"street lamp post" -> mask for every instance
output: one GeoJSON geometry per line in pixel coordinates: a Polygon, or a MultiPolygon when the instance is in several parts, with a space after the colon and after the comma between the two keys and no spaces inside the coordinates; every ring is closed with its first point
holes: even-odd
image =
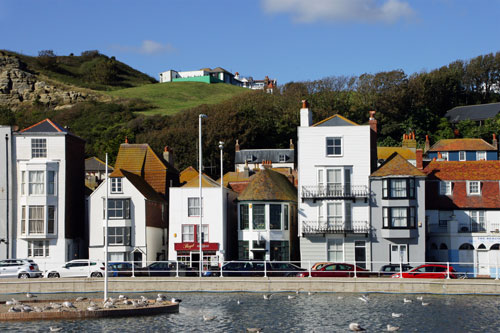
{"type": "Polygon", "coordinates": [[[198,238],[200,263],[199,272],[199,277],[202,277],[203,264],[202,235],[202,196],[202,172],[203,174],[202,167],[202,119],[208,117],[204,114],[199,114],[199,215],[199,223],[198,238]]]}
{"type": "MultiPolygon", "coordinates": [[[[224,225],[224,220],[225,222],[224,215],[224,196],[223,175],[223,156],[224,142],[220,141],[219,140],[220,156],[220,176],[221,196],[221,224],[222,230],[226,230],[226,225],[224,225]]],[[[224,258],[222,258],[222,264],[224,264],[224,258]]]]}

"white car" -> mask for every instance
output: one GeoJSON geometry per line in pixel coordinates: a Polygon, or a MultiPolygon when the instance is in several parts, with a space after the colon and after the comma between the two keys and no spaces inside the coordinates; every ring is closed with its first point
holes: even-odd
{"type": "Polygon", "coordinates": [[[42,273],[39,269],[37,264],[33,260],[27,259],[6,259],[0,261],[0,278],[32,278],[41,277],[42,273]]]}
{"type": "MultiPolygon", "coordinates": [[[[104,262],[99,261],[95,260],[83,259],[78,260],[73,260],[68,262],[59,268],[52,269],[45,271],[45,276],[49,278],[68,277],[103,277],[105,270],[105,266],[104,262]]],[[[110,274],[108,269],[108,271],[108,277],[110,274]]]]}

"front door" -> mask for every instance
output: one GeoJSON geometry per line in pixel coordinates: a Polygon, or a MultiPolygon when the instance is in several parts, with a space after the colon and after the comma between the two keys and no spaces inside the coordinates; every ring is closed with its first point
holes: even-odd
{"type": "Polygon", "coordinates": [[[355,241],[355,257],[356,265],[359,267],[366,269],[366,246],[364,241],[355,241]]]}
{"type": "Polygon", "coordinates": [[[199,269],[200,265],[199,266],[200,257],[200,253],[198,252],[191,252],[191,267],[194,268],[199,269]]]}
{"type": "Polygon", "coordinates": [[[490,272],[488,264],[488,251],[484,250],[484,251],[477,250],[477,255],[478,275],[484,275],[482,276],[488,275],[489,277],[490,273],[490,272]]]}
{"type": "Polygon", "coordinates": [[[398,244],[392,244],[391,246],[390,244],[391,254],[391,264],[397,264],[401,263],[406,264],[408,263],[407,246],[406,244],[402,244],[396,245],[398,244]]]}

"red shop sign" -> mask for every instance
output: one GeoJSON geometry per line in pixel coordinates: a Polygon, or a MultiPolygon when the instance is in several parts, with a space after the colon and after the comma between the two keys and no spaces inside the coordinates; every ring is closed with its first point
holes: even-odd
{"type": "MultiPolygon", "coordinates": [[[[182,243],[175,243],[174,246],[175,251],[199,251],[199,244],[196,242],[184,242],[182,243]]],[[[217,251],[219,248],[219,243],[203,243],[202,246],[202,250],[205,251],[217,251]]]]}

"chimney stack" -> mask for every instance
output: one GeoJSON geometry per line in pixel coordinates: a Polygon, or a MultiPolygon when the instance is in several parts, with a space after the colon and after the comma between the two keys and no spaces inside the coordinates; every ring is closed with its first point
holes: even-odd
{"type": "Polygon", "coordinates": [[[126,135],[125,139],[125,143],[128,144],[129,142],[128,143],[128,138],[126,135]]]}
{"type": "Polygon", "coordinates": [[[290,139],[290,149],[293,150],[294,150],[294,146],[293,141],[294,140],[290,139]]]}
{"type": "Polygon", "coordinates": [[[492,146],[493,145],[498,151],[498,142],[496,136],[496,134],[493,134],[492,146]]]}
{"type": "Polygon", "coordinates": [[[430,144],[429,137],[427,134],[426,137],[424,149],[424,153],[426,153],[430,148],[430,144]]]}
{"type": "Polygon", "coordinates": [[[300,126],[303,127],[308,127],[312,125],[312,114],[310,110],[308,105],[307,100],[302,100],[302,107],[300,111],[300,126]]]}
{"type": "Polygon", "coordinates": [[[172,167],[174,164],[174,158],[172,149],[165,145],[163,155],[164,160],[170,164],[172,167]]]}
{"type": "Polygon", "coordinates": [[[239,141],[237,138],[235,146],[235,151],[238,152],[240,151],[239,141]]]}
{"type": "Polygon", "coordinates": [[[423,150],[421,149],[416,149],[416,166],[419,170],[423,170],[423,150]]]}
{"type": "Polygon", "coordinates": [[[371,129],[376,133],[377,133],[377,120],[375,119],[375,115],[376,111],[372,111],[374,110],[370,111],[369,112],[370,115],[369,120],[369,124],[371,129]]]}
{"type": "Polygon", "coordinates": [[[248,161],[245,161],[245,165],[243,169],[243,176],[246,178],[250,177],[249,176],[249,170],[248,161]]]}

